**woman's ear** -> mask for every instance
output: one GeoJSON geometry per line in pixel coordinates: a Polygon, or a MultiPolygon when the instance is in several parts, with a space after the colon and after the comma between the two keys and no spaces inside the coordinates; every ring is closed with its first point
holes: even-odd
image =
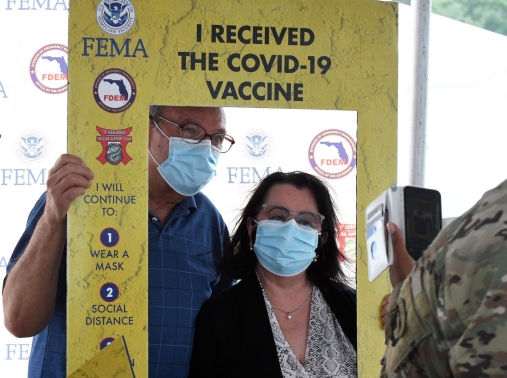
{"type": "Polygon", "coordinates": [[[257,225],[252,217],[248,217],[246,223],[247,228],[250,242],[250,245],[253,245],[254,241],[252,236],[256,226],[257,225]]]}
{"type": "Polygon", "coordinates": [[[322,245],[323,244],[327,241],[328,235],[328,233],[326,232],[322,232],[320,236],[321,240],[322,245]]]}

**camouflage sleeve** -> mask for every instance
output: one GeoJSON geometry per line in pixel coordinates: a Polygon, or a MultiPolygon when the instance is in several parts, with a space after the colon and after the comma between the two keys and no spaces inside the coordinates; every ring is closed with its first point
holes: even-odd
{"type": "Polygon", "coordinates": [[[439,315],[442,330],[448,349],[450,367],[456,376],[465,377],[507,377],[507,181],[485,195],[476,206],[453,223],[449,232],[448,249],[445,255],[445,281],[440,290],[439,297],[441,308],[439,315]]]}
{"type": "Polygon", "coordinates": [[[390,320],[386,328],[387,346],[381,376],[386,377],[446,377],[451,376],[470,377],[507,377],[507,350],[506,346],[507,332],[507,181],[485,195],[474,207],[443,230],[418,262],[415,268],[407,279],[396,287],[391,296],[390,305],[390,320]]]}
{"type": "Polygon", "coordinates": [[[448,358],[445,348],[441,348],[442,336],[439,330],[439,320],[437,316],[437,291],[440,274],[438,270],[437,255],[434,249],[429,249],[421,258],[412,272],[407,279],[396,286],[391,295],[389,313],[389,320],[386,326],[386,335],[387,349],[383,361],[381,377],[452,377],[448,364],[448,358]]]}

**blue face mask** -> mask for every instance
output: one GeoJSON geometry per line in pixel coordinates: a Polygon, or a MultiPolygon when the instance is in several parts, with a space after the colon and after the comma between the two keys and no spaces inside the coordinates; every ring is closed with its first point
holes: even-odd
{"type": "Polygon", "coordinates": [[[178,193],[185,196],[192,196],[199,192],[216,174],[216,165],[220,154],[211,144],[210,140],[204,140],[199,143],[188,143],[183,138],[168,137],[169,141],[169,156],[161,165],[156,161],[149,150],[150,155],[158,165],[158,170],[166,182],[178,193]]]}
{"type": "Polygon", "coordinates": [[[265,220],[258,222],[254,245],[254,249],[259,262],[263,267],[272,273],[280,276],[287,277],[294,276],[306,270],[316,256],[315,251],[318,245],[318,234],[317,230],[307,227],[300,227],[293,218],[285,223],[275,221],[265,220]]]}

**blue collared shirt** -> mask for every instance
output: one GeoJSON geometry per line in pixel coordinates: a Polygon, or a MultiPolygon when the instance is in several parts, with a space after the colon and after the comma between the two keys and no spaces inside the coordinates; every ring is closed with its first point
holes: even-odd
{"type": "MultiPolygon", "coordinates": [[[[219,271],[224,249],[229,241],[228,230],[220,214],[205,195],[199,193],[182,201],[174,210],[164,226],[153,213],[149,212],[149,258],[148,289],[149,343],[149,377],[187,377],[194,335],[195,319],[201,306],[206,299],[232,284],[220,280],[219,271]]],[[[43,331],[33,338],[29,366],[29,377],[66,377],[66,253],[65,253],[60,267],[55,311],[52,319],[43,331]]],[[[7,274],[23,253],[39,219],[44,210],[46,195],[43,194],[30,214],[26,229],[15,249],[7,266],[7,274]]]]}

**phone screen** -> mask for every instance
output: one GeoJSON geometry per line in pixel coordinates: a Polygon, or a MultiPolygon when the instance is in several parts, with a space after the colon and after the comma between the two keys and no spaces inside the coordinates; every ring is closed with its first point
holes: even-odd
{"type": "Polygon", "coordinates": [[[404,189],[404,205],[406,246],[409,253],[415,260],[419,259],[427,248],[438,234],[442,227],[441,202],[441,197],[439,192],[435,190],[416,187],[406,186],[404,189]]]}

